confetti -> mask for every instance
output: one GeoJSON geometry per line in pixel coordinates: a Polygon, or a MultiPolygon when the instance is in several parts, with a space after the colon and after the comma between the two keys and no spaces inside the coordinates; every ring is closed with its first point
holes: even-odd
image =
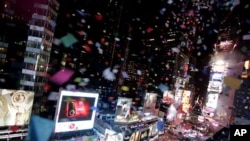
{"type": "Polygon", "coordinates": [[[62,43],[65,47],[69,47],[75,43],[79,41],[74,37],[74,35],[70,33],[67,34],[60,39],[62,43]]]}
{"type": "Polygon", "coordinates": [[[35,115],[31,115],[30,123],[28,129],[28,134],[25,139],[25,140],[30,141],[48,141],[50,138],[54,130],[55,124],[53,120],[46,119],[35,115]]]}
{"type": "Polygon", "coordinates": [[[62,69],[54,74],[54,75],[49,78],[50,81],[58,85],[61,85],[68,81],[69,81],[69,80],[74,73],[74,70],[68,69],[69,68],[65,68],[63,69],[62,69]]]}

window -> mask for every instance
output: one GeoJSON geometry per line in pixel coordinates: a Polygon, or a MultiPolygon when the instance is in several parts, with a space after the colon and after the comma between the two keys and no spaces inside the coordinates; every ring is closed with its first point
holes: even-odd
{"type": "Polygon", "coordinates": [[[43,34],[43,32],[35,30],[29,30],[29,35],[32,35],[33,36],[42,38],[43,34]]]}
{"type": "Polygon", "coordinates": [[[39,48],[40,50],[41,43],[40,42],[28,41],[27,40],[27,45],[28,47],[39,48]]]}

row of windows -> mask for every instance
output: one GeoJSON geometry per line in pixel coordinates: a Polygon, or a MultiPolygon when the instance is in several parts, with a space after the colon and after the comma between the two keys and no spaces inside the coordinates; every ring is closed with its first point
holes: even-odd
{"type": "Polygon", "coordinates": [[[43,92],[43,90],[44,92],[43,87],[35,86],[36,87],[30,86],[25,86],[27,85],[21,87],[25,90],[32,91],[36,92],[34,93],[37,94],[37,92],[43,92]]]}
{"type": "Polygon", "coordinates": [[[35,14],[36,13],[39,15],[47,15],[47,11],[48,13],[47,9],[40,8],[36,8],[35,10],[35,14]]]}
{"type": "Polygon", "coordinates": [[[41,47],[41,43],[39,42],[31,41],[27,41],[27,47],[31,47],[40,49],[41,47]]]}
{"type": "Polygon", "coordinates": [[[34,82],[47,82],[47,79],[44,77],[32,75],[24,74],[22,76],[22,80],[34,82]]]}
{"type": "Polygon", "coordinates": [[[33,30],[29,30],[29,35],[42,38],[48,40],[46,41],[52,42],[53,38],[53,37],[47,34],[43,31],[33,30]]]}
{"type": "Polygon", "coordinates": [[[33,58],[31,59],[37,60],[38,58],[38,63],[43,64],[48,62],[49,61],[49,57],[45,55],[33,53],[25,52],[25,58],[33,58]]]}
{"type": "Polygon", "coordinates": [[[24,63],[24,68],[28,69],[29,70],[42,72],[46,72],[47,70],[47,65],[45,64],[46,65],[42,64],[37,64],[37,67],[36,64],[28,63],[24,63]]]}
{"type": "MultiPolygon", "coordinates": [[[[52,51],[51,50],[51,47],[47,45],[43,44],[42,44],[39,42],[31,41],[27,41],[27,47],[35,48],[41,50],[48,52],[52,51]]],[[[38,51],[37,53],[39,53],[38,51]]]]}
{"type": "Polygon", "coordinates": [[[17,16],[13,16],[8,14],[2,13],[1,16],[2,19],[12,20],[10,21],[15,20],[21,21],[28,20],[23,17],[17,16]]]}
{"type": "Polygon", "coordinates": [[[33,18],[30,23],[32,25],[41,26],[39,27],[44,27],[52,31],[56,30],[55,29],[55,22],[54,24],[53,20],[49,22],[47,20],[37,19],[33,18]]]}

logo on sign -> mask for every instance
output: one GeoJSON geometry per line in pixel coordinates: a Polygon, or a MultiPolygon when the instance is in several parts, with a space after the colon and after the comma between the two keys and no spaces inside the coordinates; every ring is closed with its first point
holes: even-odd
{"type": "Polygon", "coordinates": [[[238,139],[242,139],[243,137],[246,138],[250,138],[250,125],[230,125],[230,140],[234,141],[234,140],[238,139]]]}

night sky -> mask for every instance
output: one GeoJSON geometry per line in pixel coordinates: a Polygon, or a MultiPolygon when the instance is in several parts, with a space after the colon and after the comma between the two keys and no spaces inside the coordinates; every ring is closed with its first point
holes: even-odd
{"type": "MultiPolygon", "coordinates": [[[[79,70],[76,70],[76,74],[88,81],[89,85],[94,84],[99,85],[96,83],[101,76],[110,81],[114,80],[114,72],[107,71],[107,68],[111,66],[113,70],[120,71],[121,65],[125,59],[125,51],[127,46],[129,46],[129,51],[128,60],[132,60],[146,65],[159,63],[159,54],[166,54],[170,57],[177,53],[183,52],[190,55],[197,60],[196,64],[190,64],[190,67],[198,69],[192,82],[200,89],[206,90],[206,85],[209,74],[210,60],[214,53],[216,44],[229,39],[236,45],[234,51],[239,51],[249,57],[249,51],[241,49],[244,47],[249,48],[249,43],[242,41],[242,35],[247,34],[250,28],[250,20],[249,11],[249,2],[246,0],[156,0],[152,1],[136,0],[121,0],[117,1],[111,0],[59,0],[60,4],[60,11],[58,15],[51,60],[50,66],[56,68],[51,72],[54,73],[60,69],[60,61],[54,58],[62,58],[61,52],[67,52],[66,62],[71,62],[76,64],[79,70]],[[66,47],[62,42],[62,38],[70,34],[77,41],[66,47]],[[175,44],[169,43],[171,38],[169,33],[175,33],[175,44]],[[107,50],[109,46],[114,46],[116,51],[114,55],[107,50]],[[163,48],[168,50],[161,51],[163,48]],[[107,72],[104,77],[104,71],[107,72]]],[[[32,2],[28,3],[23,3],[17,0],[17,12],[29,16],[32,12],[32,2]]],[[[149,70],[157,69],[158,65],[152,65],[156,67],[149,70]]],[[[152,80],[157,86],[159,82],[152,80]]],[[[162,61],[161,64],[167,64],[167,62],[162,61]]]]}
{"type": "Polygon", "coordinates": [[[154,58],[158,58],[153,54],[146,53],[148,45],[152,50],[156,50],[162,47],[168,48],[172,48],[172,52],[165,52],[171,55],[175,53],[182,52],[190,54],[199,61],[195,64],[190,64],[199,70],[195,74],[194,84],[205,90],[210,66],[210,59],[214,52],[214,45],[222,41],[229,39],[233,41],[237,46],[235,50],[241,50],[241,41],[242,35],[247,33],[249,29],[249,16],[243,13],[249,12],[249,5],[246,1],[220,0],[201,1],[195,0],[157,0],[153,1],[133,0],[116,1],[110,0],[82,0],[66,1],[61,0],[60,10],[61,12],[58,17],[58,21],[57,25],[55,38],[59,39],[69,33],[73,34],[77,38],[78,42],[69,47],[65,47],[69,53],[68,56],[77,56],[76,53],[84,50],[86,59],[81,60],[86,63],[92,63],[91,67],[87,64],[82,67],[88,70],[90,75],[94,75],[102,73],[111,63],[101,52],[108,46],[116,45],[117,53],[113,57],[119,61],[112,62],[114,65],[122,62],[124,58],[124,49],[128,40],[130,40],[130,57],[136,61],[148,64],[149,61],[155,62],[154,58]],[[177,38],[177,45],[169,47],[168,42],[168,32],[174,32],[178,33],[177,38]],[[103,61],[96,63],[96,67],[91,60],[98,57],[103,58],[103,61]],[[222,35],[226,33],[227,37],[222,35]]]}

